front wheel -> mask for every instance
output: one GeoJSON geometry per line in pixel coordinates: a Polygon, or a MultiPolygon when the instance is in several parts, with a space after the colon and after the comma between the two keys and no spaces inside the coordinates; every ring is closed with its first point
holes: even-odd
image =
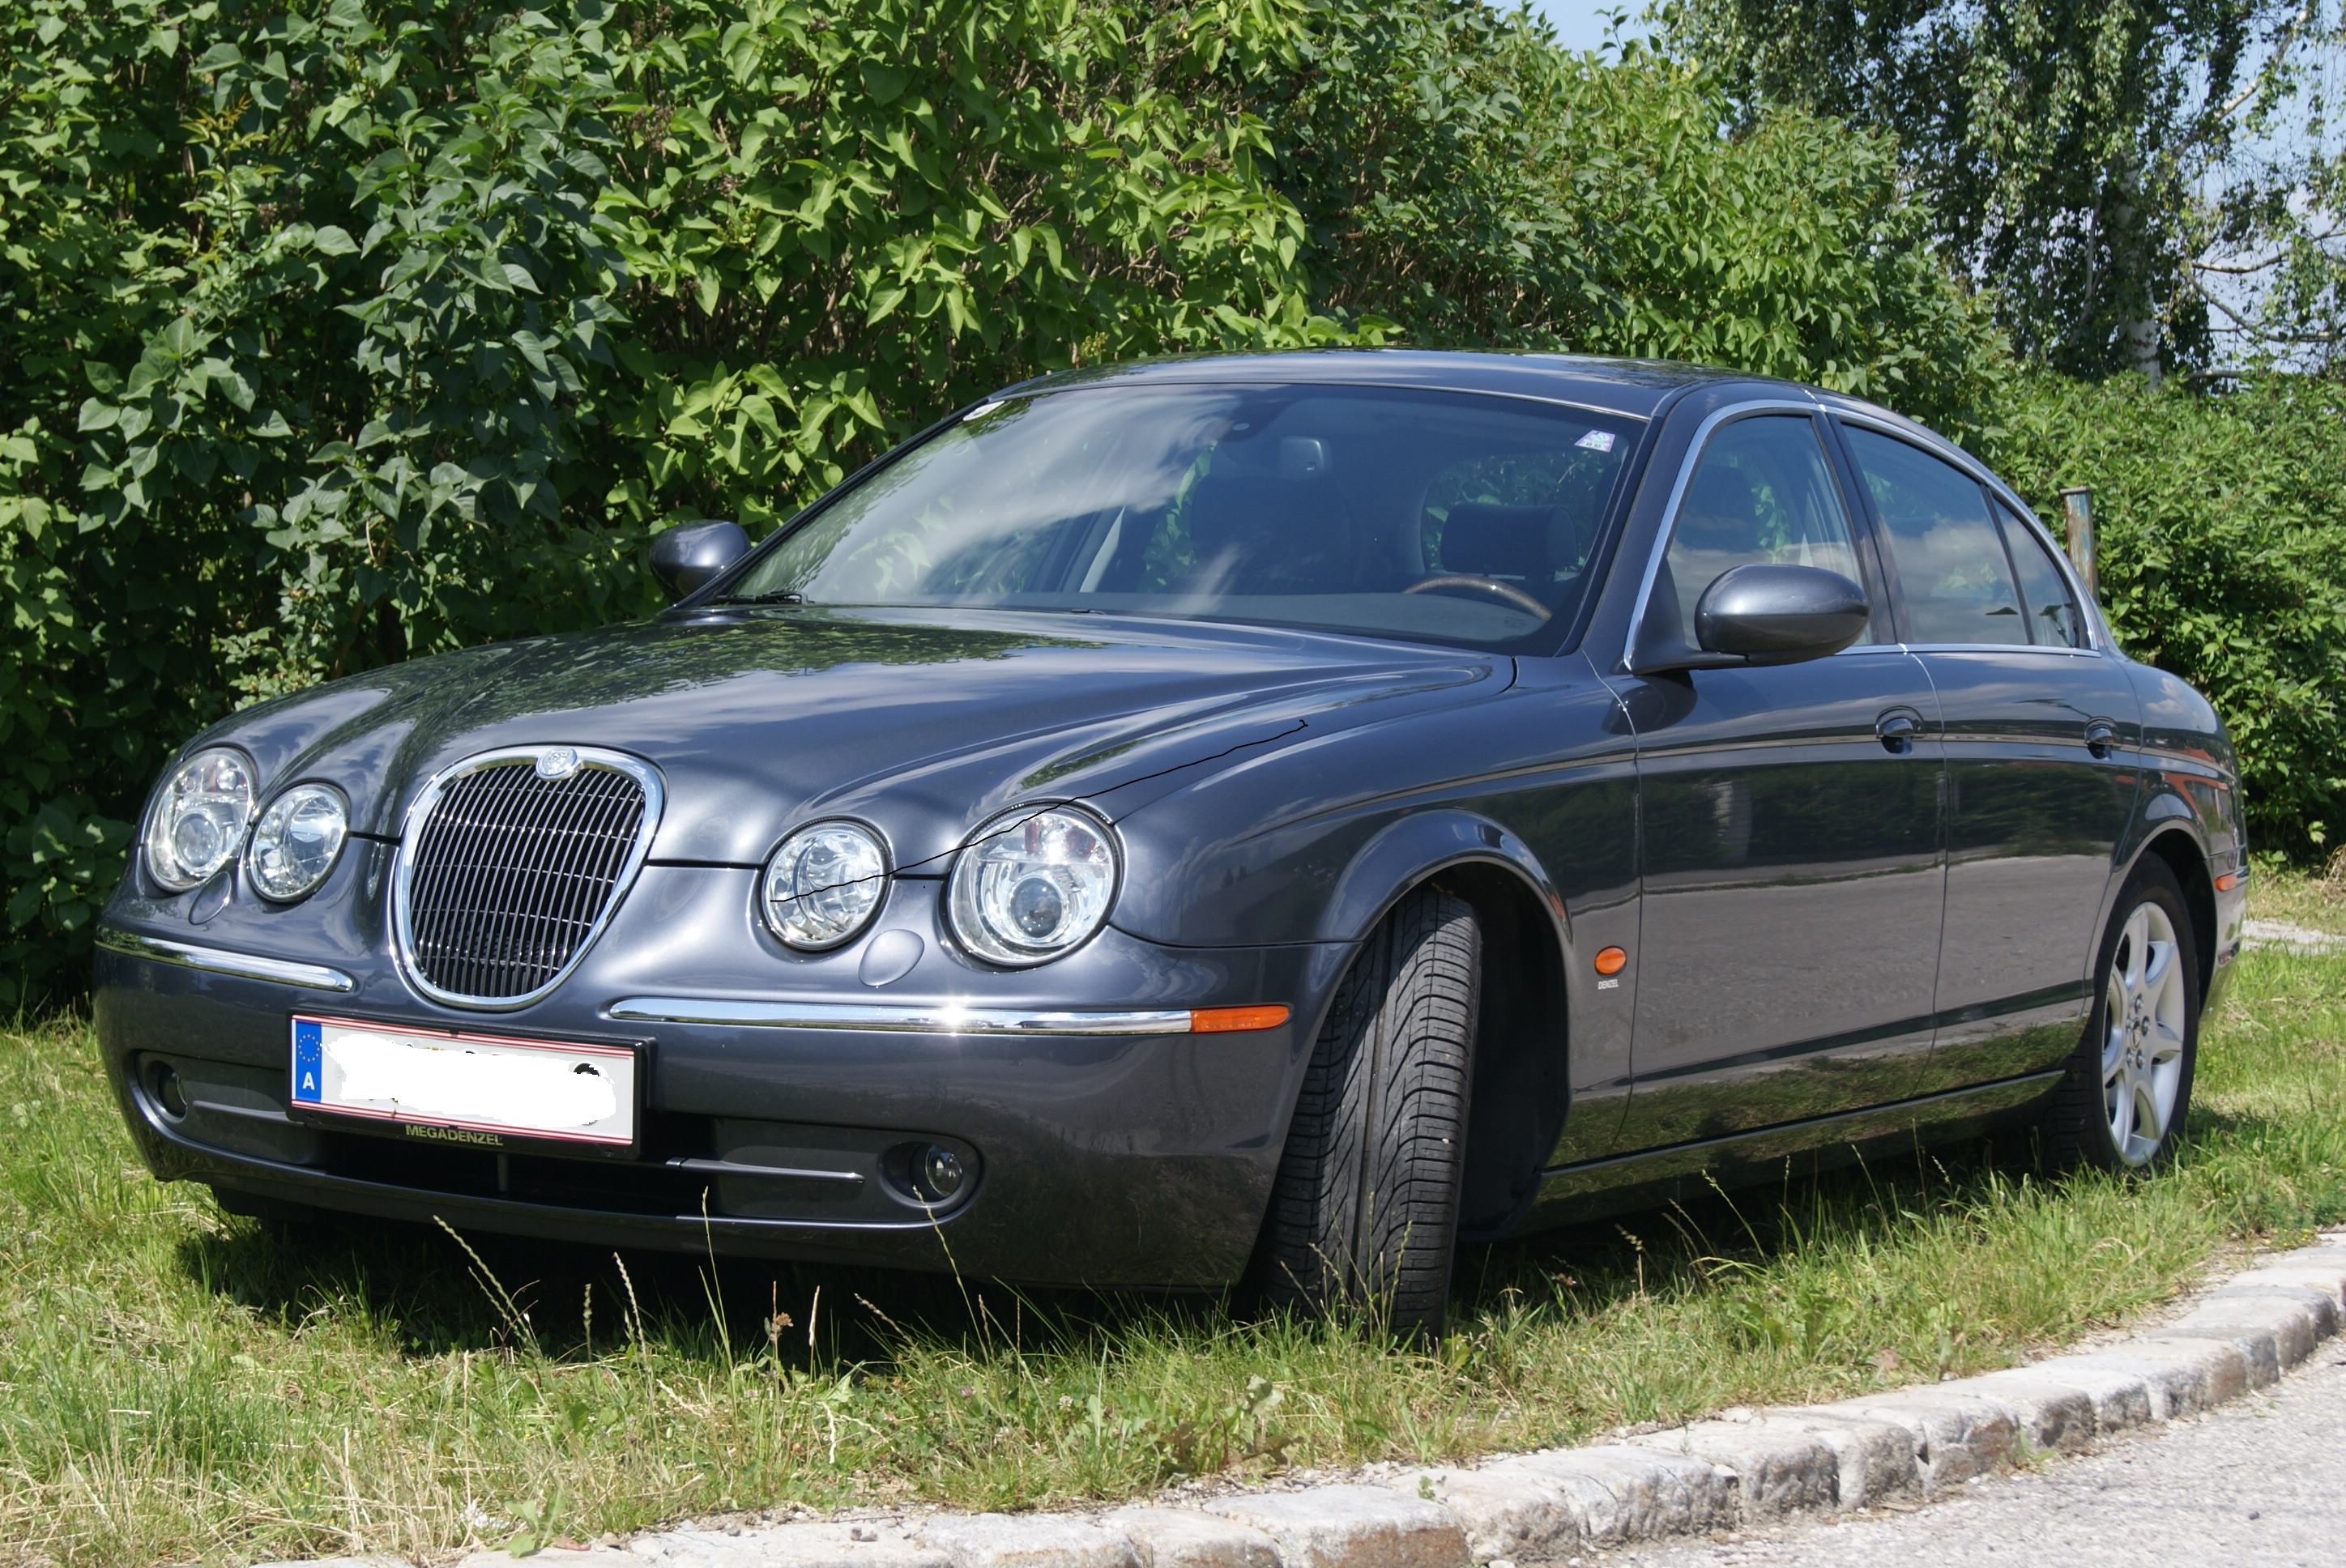
{"type": "Polygon", "coordinates": [[[1472,908],[1454,896],[1427,886],[1407,894],[1365,942],[1341,983],[1309,1065],[1277,1178],[1258,1262],[1270,1300],[1318,1309],[1347,1302],[1369,1307],[1402,1332],[1438,1331],[1444,1319],[1456,1230],[1480,987],[1481,938],[1472,908]]]}
{"type": "Polygon", "coordinates": [[[2138,866],[2118,900],[2098,958],[2096,1000],[2087,1028],[2051,1105],[2046,1124],[2047,1151],[2055,1168],[2083,1164],[2119,1172],[2153,1170],[2171,1158],[2187,1117],[2194,1074],[2201,995],[2193,927],[2180,885],[2167,864],[2152,857],[2138,866]]]}

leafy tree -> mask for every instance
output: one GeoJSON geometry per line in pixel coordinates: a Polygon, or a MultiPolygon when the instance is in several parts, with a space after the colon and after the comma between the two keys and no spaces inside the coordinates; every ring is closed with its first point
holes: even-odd
{"type": "Polygon", "coordinates": [[[1306,40],[1304,71],[1271,82],[1287,95],[1265,109],[1279,152],[1278,178],[1305,217],[1318,298],[1331,314],[1389,320],[1412,341],[1560,349],[1720,363],[1878,398],[1961,435],[1986,428],[2007,353],[1984,305],[1933,256],[1930,211],[1906,191],[1893,143],[1797,106],[1762,108],[1739,134],[1725,134],[1737,111],[1717,76],[1630,45],[1617,60],[1562,52],[1542,25],[1455,0],[1406,0],[1395,5],[1331,9],[1306,40]]]}
{"type": "Polygon", "coordinates": [[[1894,135],[1936,215],[1940,244],[1995,292],[2002,320],[2024,354],[2074,374],[2134,369],[2155,382],[2165,367],[2204,366],[2225,354],[2325,364],[2341,351],[2340,162],[2324,146],[2324,75],[2342,39],[2338,17],[2320,0],[1671,0],[1665,30],[1681,50],[1718,66],[1750,112],[1790,101],[1894,135]]]}
{"type": "Polygon", "coordinates": [[[2178,673],[2210,696],[2242,753],[2245,799],[2257,847],[2300,856],[2346,841],[2346,559],[2336,545],[2346,520],[2346,392],[2327,379],[2263,376],[2218,396],[2125,375],[2093,383],[2039,374],[2018,387],[1991,455],[2059,538],[2058,489],[2076,484],[2094,487],[2102,605],[2130,655],[2178,673]]]}
{"type": "Polygon", "coordinates": [[[1455,0],[18,0],[0,11],[0,550],[10,615],[0,626],[1,1004],[74,979],[144,791],[176,743],[240,703],[430,652],[619,620],[652,607],[645,541],[672,519],[727,514],[762,530],[902,435],[984,391],[1047,369],[1173,351],[1402,339],[1693,357],[1851,388],[1965,430],[1992,404],[2002,349],[1977,301],[1932,263],[1887,140],[1793,108],[1724,136],[1733,106],[1709,76],[1646,55],[1615,65],[1563,56],[1534,24],[1455,0]]]}

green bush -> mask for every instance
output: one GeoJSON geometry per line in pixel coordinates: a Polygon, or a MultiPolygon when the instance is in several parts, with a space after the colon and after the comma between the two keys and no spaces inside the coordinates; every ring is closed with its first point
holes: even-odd
{"type": "Polygon", "coordinates": [[[1833,388],[1883,402],[1961,438],[1987,424],[2008,356],[1987,306],[1938,261],[1928,214],[1904,192],[1894,144],[1796,107],[1767,109],[1745,135],[1724,134],[1739,112],[1712,75],[1631,46],[1619,61],[1558,51],[1529,20],[1450,0],[1405,0],[1400,5],[1331,8],[1306,41],[1307,68],[1280,82],[1290,94],[1266,112],[1280,153],[1280,178],[1311,228],[1315,285],[1331,309],[1390,319],[1410,341],[1458,346],[1550,348],[1724,365],[1833,388]]]}
{"type": "Polygon", "coordinates": [[[9,612],[0,697],[0,835],[6,851],[0,1003],[77,983],[94,915],[118,871],[138,799],[173,746],[239,703],[428,651],[638,616],[657,603],[643,566],[649,533],[677,518],[732,515],[762,531],[892,441],[990,388],[1046,369],[1178,351],[1379,341],[1524,344],[1711,359],[1852,388],[1964,428],[2000,375],[2001,348],[1964,290],[1929,260],[1883,146],[1809,116],[1781,117],[1735,140],[1708,79],[1644,55],[1613,66],[1559,54],[1530,23],[1458,0],[15,0],[0,12],[0,551],[9,612]]]}
{"type": "Polygon", "coordinates": [[[2274,375],[2217,396],[2172,386],[2157,393],[2131,375],[2093,385],[2048,376],[2029,380],[2009,407],[1990,454],[2060,537],[2059,488],[2076,484],[2093,487],[2101,600],[2122,644],[2132,656],[2185,677],[2215,702],[2240,750],[2253,842],[2293,857],[2328,850],[2346,830],[2346,389],[2329,382],[2274,375]]]}

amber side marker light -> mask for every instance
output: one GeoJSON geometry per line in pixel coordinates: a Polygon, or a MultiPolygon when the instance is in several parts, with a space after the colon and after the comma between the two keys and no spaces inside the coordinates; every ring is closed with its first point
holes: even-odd
{"type": "Polygon", "coordinates": [[[1599,950],[1594,959],[1594,966],[1597,973],[1604,976],[1613,976],[1626,967],[1627,957],[1625,950],[1618,946],[1607,946],[1599,950]]]}
{"type": "Polygon", "coordinates": [[[2241,873],[2224,873],[2214,880],[2215,891],[2221,892],[2229,892],[2239,885],[2242,880],[2241,873]]]}
{"type": "Polygon", "coordinates": [[[1277,1027],[1287,1023],[1291,1010],[1284,1003],[1191,1010],[1189,1033],[1215,1033],[1257,1031],[1277,1027]]]}

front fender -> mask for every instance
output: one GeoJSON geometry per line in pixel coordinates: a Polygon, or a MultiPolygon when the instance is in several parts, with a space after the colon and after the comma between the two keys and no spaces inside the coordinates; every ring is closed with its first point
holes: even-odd
{"type": "Polygon", "coordinates": [[[1437,808],[1405,815],[1375,833],[1356,852],[1322,910],[1314,940],[1349,943],[1364,938],[1404,891],[1439,871],[1469,863],[1489,863],[1515,874],[1528,887],[1548,915],[1560,948],[1570,948],[1569,921],[1563,900],[1533,850],[1502,825],[1472,810],[1437,808]]]}

